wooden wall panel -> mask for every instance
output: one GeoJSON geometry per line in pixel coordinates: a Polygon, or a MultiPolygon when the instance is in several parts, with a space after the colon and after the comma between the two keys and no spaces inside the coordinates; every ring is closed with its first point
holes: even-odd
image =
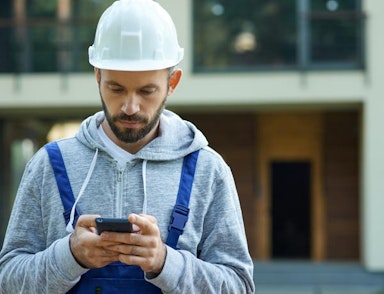
{"type": "Polygon", "coordinates": [[[241,114],[220,113],[198,114],[191,114],[183,113],[182,117],[194,123],[204,134],[207,138],[210,146],[220,153],[231,168],[235,179],[242,208],[247,237],[250,251],[252,256],[255,256],[254,234],[256,233],[254,229],[254,189],[255,178],[254,155],[254,114],[241,113],[241,114]]]}
{"type": "Polygon", "coordinates": [[[324,183],[326,199],[326,221],[327,243],[326,248],[328,260],[344,259],[359,260],[359,242],[360,237],[359,228],[359,164],[359,136],[360,132],[359,127],[359,118],[357,112],[332,112],[325,114],[324,121],[324,183]]]}
{"type": "Polygon", "coordinates": [[[232,169],[239,193],[250,251],[253,258],[269,260],[271,247],[270,238],[271,231],[269,199],[269,174],[268,167],[271,160],[305,160],[311,162],[312,168],[312,239],[312,260],[359,259],[359,172],[359,123],[358,111],[346,112],[280,112],[258,113],[181,113],[182,117],[191,121],[205,134],[211,146],[220,153],[232,169]]]}

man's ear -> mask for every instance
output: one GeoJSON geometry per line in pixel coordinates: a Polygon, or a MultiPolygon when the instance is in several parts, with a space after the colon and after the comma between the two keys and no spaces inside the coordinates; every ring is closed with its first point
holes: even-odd
{"type": "Polygon", "coordinates": [[[182,70],[180,69],[176,69],[172,74],[169,79],[169,83],[168,96],[170,96],[175,90],[181,79],[182,74],[182,70]]]}
{"type": "Polygon", "coordinates": [[[94,67],[94,71],[97,83],[100,85],[101,77],[101,70],[98,68],[94,67]]]}

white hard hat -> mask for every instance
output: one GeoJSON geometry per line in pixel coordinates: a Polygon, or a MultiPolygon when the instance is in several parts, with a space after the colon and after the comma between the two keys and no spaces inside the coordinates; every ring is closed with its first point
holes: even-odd
{"type": "Polygon", "coordinates": [[[165,69],[177,65],[183,58],[184,51],[178,44],[176,29],[170,16],[159,4],[152,0],[120,0],[113,3],[102,15],[97,26],[94,44],[90,46],[88,51],[90,64],[98,68],[104,69],[130,71],[139,71],[165,69]]]}

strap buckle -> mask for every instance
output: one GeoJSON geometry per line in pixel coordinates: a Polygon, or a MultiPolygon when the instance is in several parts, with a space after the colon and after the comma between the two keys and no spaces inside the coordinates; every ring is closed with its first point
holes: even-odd
{"type": "Polygon", "coordinates": [[[168,228],[169,231],[173,229],[179,231],[181,235],[182,234],[184,230],[185,225],[188,219],[189,209],[190,208],[183,206],[185,205],[178,204],[176,206],[175,204],[171,217],[171,221],[168,228]]]}

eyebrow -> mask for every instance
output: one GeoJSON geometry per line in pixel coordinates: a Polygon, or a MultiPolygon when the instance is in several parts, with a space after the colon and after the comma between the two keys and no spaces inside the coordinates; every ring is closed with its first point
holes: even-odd
{"type": "Polygon", "coordinates": [[[114,85],[124,87],[122,85],[116,82],[111,80],[106,80],[108,81],[103,81],[108,85],[114,85]]]}
{"type": "MultiPolygon", "coordinates": [[[[107,85],[118,86],[125,88],[125,86],[120,84],[121,83],[116,82],[112,80],[106,80],[108,81],[104,81],[107,85]]],[[[149,84],[144,85],[138,88],[152,88],[159,89],[159,86],[157,84],[153,83],[149,83],[149,84]]]]}

